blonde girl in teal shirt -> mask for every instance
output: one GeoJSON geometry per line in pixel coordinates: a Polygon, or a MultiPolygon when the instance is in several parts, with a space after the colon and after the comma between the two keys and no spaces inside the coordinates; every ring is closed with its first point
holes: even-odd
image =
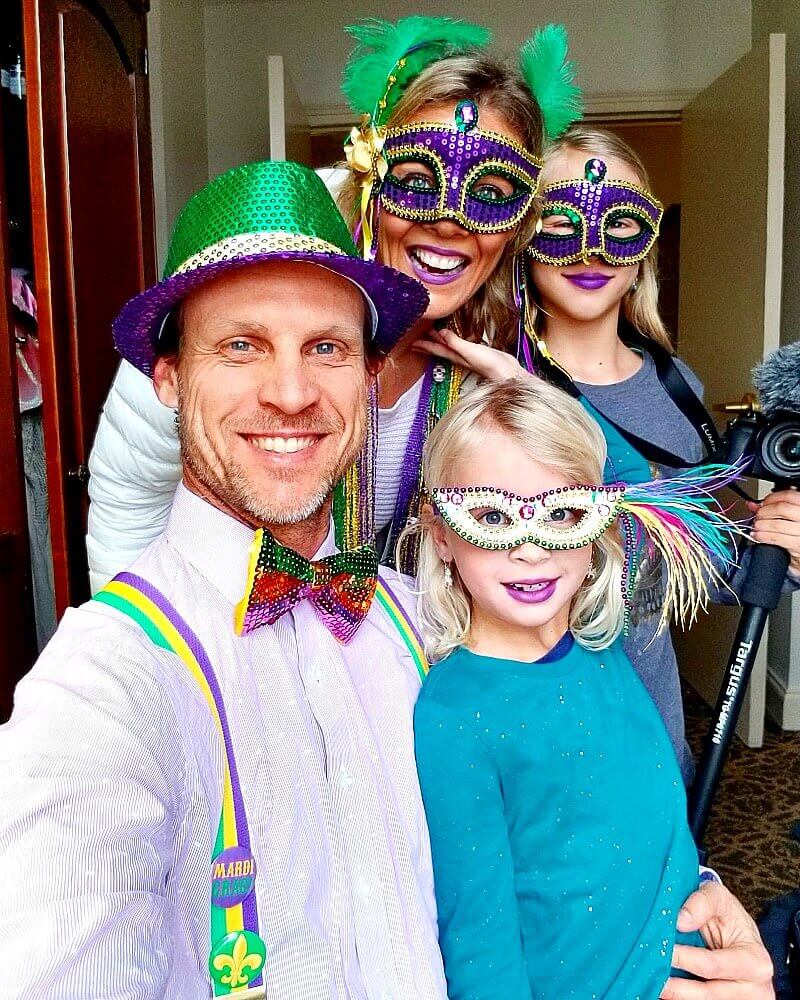
{"type": "Polygon", "coordinates": [[[711,559],[730,559],[733,527],[706,489],[725,481],[725,470],[710,467],[664,483],[603,487],[604,441],[601,431],[580,405],[547,384],[529,378],[479,387],[454,407],[431,434],[425,448],[424,475],[433,503],[412,531],[420,542],[420,612],[429,654],[434,663],[414,713],[417,764],[431,838],[440,934],[450,1000],[657,999],[669,975],[678,910],[698,884],[698,855],[688,827],[683,781],[665,726],[619,642],[643,531],[666,560],[670,610],[691,618],[704,597],[703,573],[715,574],[711,559]]]}

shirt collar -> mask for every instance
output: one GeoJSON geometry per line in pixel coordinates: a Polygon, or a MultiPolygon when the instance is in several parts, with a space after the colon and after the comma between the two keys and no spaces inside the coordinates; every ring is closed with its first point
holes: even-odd
{"type": "MultiPolygon", "coordinates": [[[[215,507],[180,483],[177,490],[164,533],[166,539],[181,555],[190,564],[234,605],[242,599],[246,587],[251,549],[256,530],[215,507]]],[[[320,559],[337,552],[332,520],[327,536],[312,559],[320,559]]]]}

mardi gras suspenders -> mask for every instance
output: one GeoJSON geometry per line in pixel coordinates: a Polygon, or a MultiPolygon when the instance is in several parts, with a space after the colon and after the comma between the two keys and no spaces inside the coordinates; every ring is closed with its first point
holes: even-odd
{"type": "MultiPolygon", "coordinates": [[[[236,994],[245,997],[263,995],[263,969],[267,958],[266,946],[260,935],[255,889],[256,866],[249,835],[247,819],[224,700],[212,665],[198,637],[164,595],[144,579],[132,573],[121,573],[93,598],[115,608],[136,622],[156,645],[177,655],[204,697],[221,738],[224,754],[222,809],[211,861],[211,894],[209,971],[215,997],[236,994]]],[[[422,680],[429,670],[419,633],[390,586],[379,577],[375,599],[400,635],[422,680]]]]}

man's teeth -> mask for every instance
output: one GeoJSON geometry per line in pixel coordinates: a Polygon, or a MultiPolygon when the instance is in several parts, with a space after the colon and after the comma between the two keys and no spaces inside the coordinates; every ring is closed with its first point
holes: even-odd
{"type": "Polygon", "coordinates": [[[460,256],[441,255],[421,248],[415,248],[412,252],[415,258],[426,267],[431,267],[443,271],[454,271],[466,265],[466,260],[460,256]]]}
{"type": "Polygon", "coordinates": [[[542,581],[532,584],[512,583],[508,585],[514,589],[526,592],[535,592],[546,588],[550,583],[550,581],[542,581]]]}
{"type": "Polygon", "coordinates": [[[312,445],[315,441],[315,437],[292,437],[288,438],[280,437],[251,437],[249,442],[264,451],[279,453],[294,453],[304,450],[312,445]]]}

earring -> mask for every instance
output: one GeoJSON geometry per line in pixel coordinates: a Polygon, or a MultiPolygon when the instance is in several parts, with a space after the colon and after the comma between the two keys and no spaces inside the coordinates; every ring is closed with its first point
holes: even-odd
{"type": "Polygon", "coordinates": [[[444,587],[449,590],[453,584],[453,577],[451,568],[449,563],[444,563],[444,587]]]}
{"type": "Polygon", "coordinates": [[[635,279],[630,287],[630,291],[632,292],[636,292],[639,286],[639,282],[638,275],[636,279],[635,279]]]}
{"type": "Polygon", "coordinates": [[[179,429],[180,425],[179,411],[176,408],[174,411],[174,422],[176,429],[179,429]]]}
{"type": "Polygon", "coordinates": [[[597,577],[597,572],[593,563],[592,563],[589,568],[585,576],[585,580],[593,580],[597,577]]]}
{"type": "Polygon", "coordinates": [[[535,234],[537,235],[541,233],[543,229],[543,222],[541,217],[537,219],[535,226],[535,234]]]}

